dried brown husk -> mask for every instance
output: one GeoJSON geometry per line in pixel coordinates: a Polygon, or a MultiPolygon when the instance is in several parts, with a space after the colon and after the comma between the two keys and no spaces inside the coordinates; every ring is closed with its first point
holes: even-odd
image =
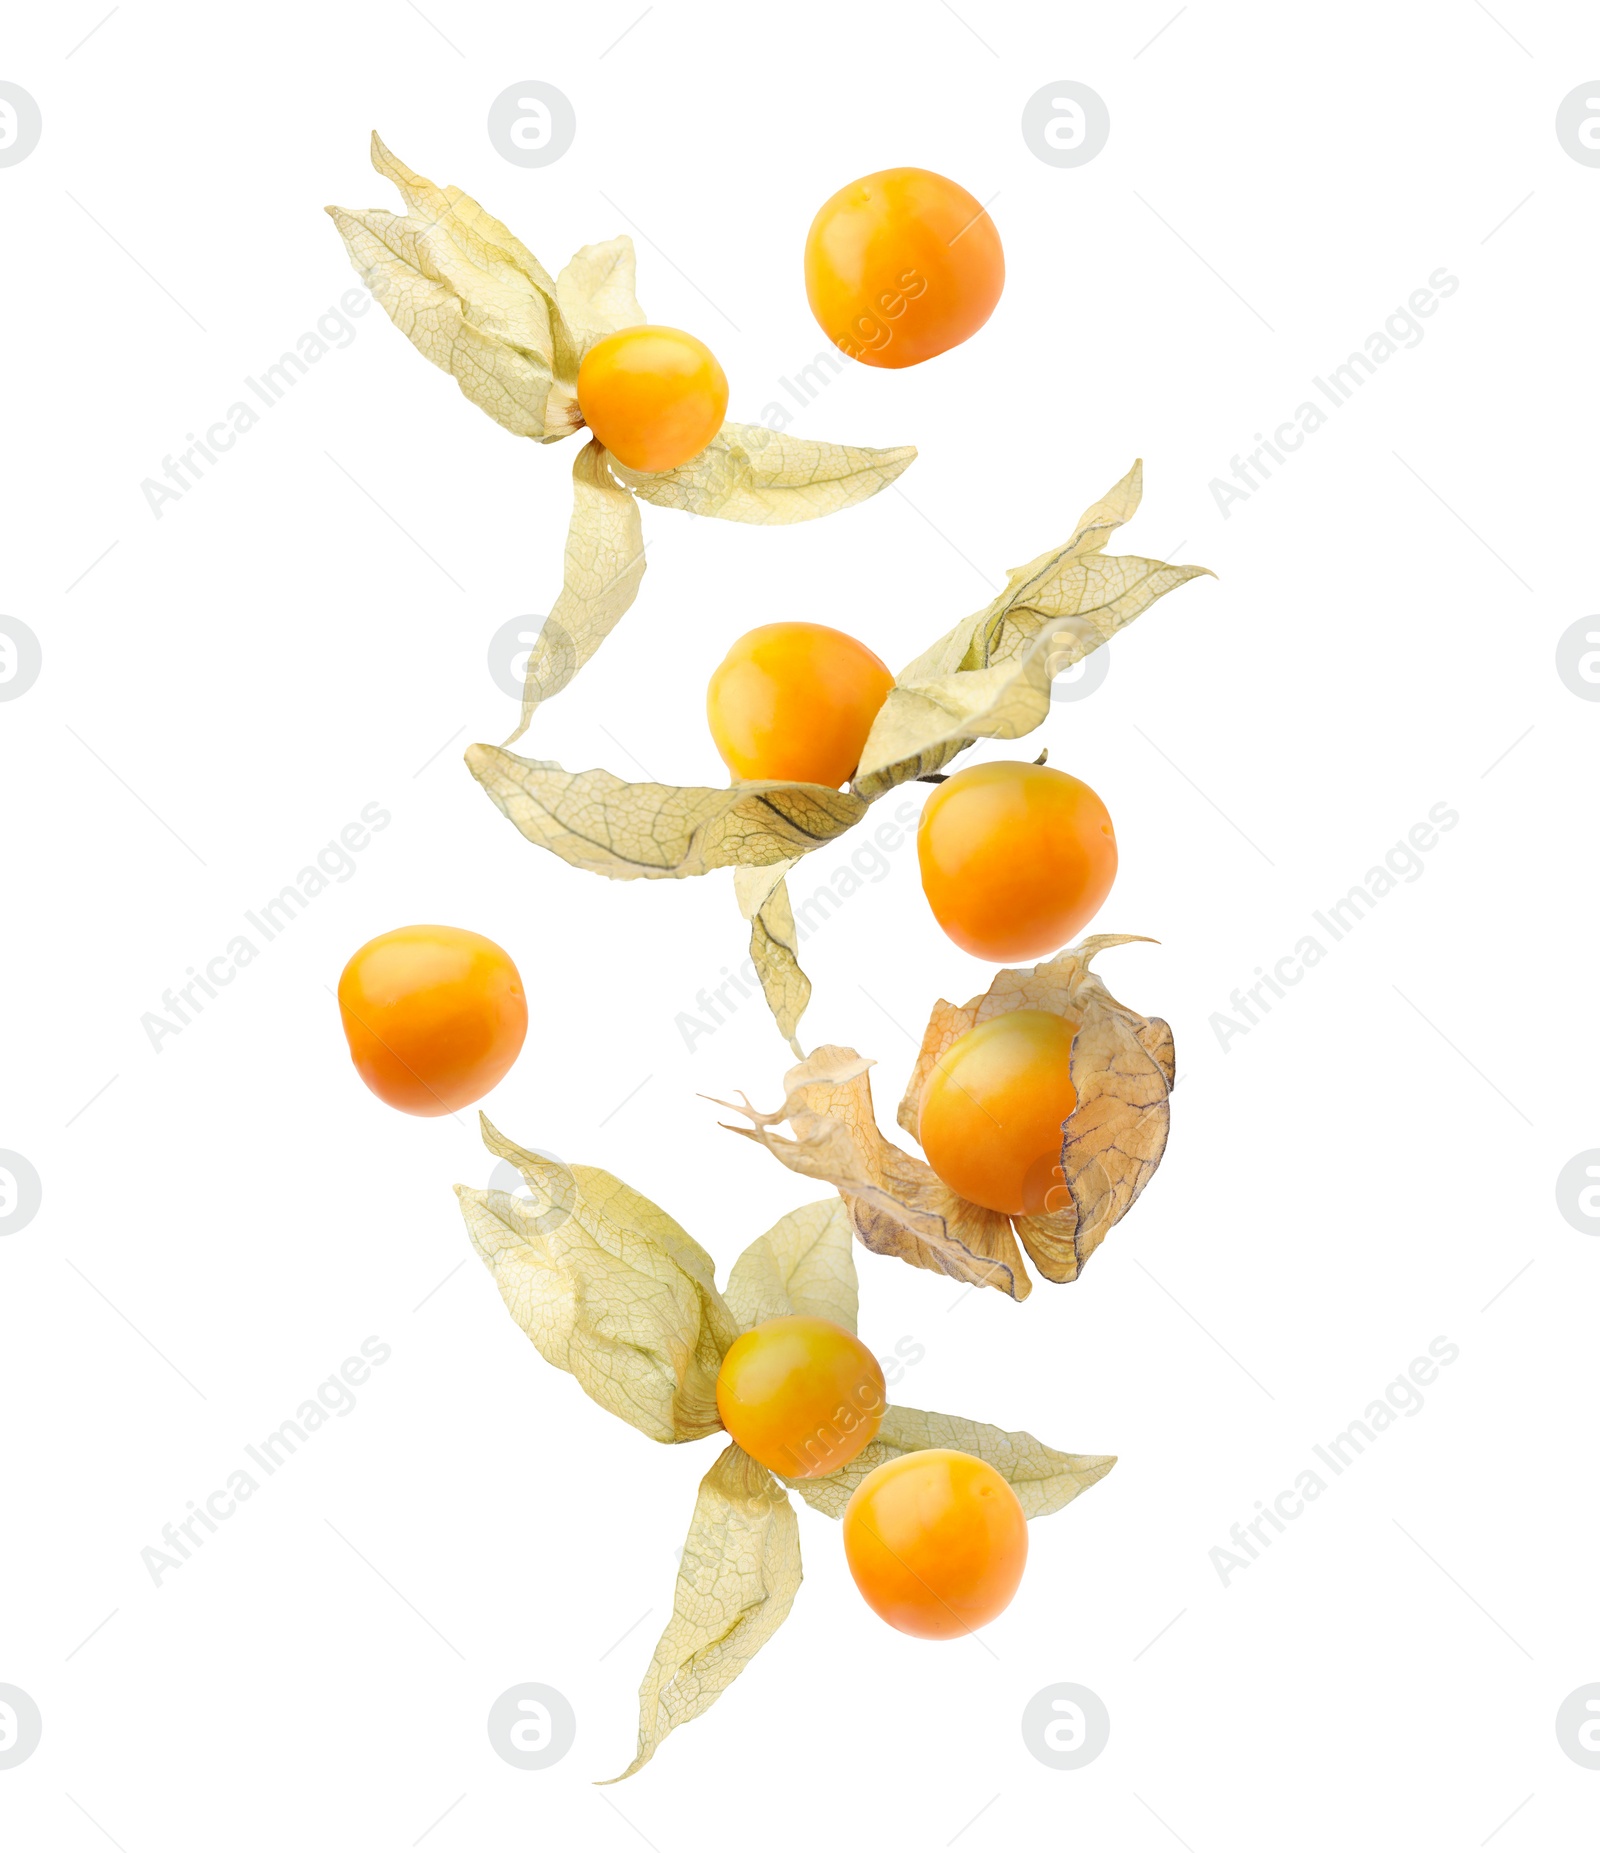
{"type": "Polygon", "coordinates": [[[874,1117],[868,1071],[873,1064],[850,1048],[825,1044],[787,1072],[783,1105],[771,1113],[758,1112],[748,1101],[718,1103],[744,1115],[751,1124],[729,1128],[764,1145],[790,1169],[834,1186],[842,1195],[862,1245],[970,1284],[996,1287],[1017,1299],[1025,1298],[1032,1288],[1008,1218],[956,1195],[924,1163],[883,1138],[874,1117]],[[791,1130],[787,1138],[772,1129],[786,1122],[791,1130]]]}
{"type": "Polygon", "coordinates": [[[1062,1128],[1060,1204],[1048,1214],[1009,1217],[970,1202],[947,1187],[926,1163],[887,1141],[875,1123],[868,1073],[872,1063],[847,1047],[822,1047],[786,1074],[784,1103],[773,1112],[758,1112],[746,1100],[733,1106],[749,1123],[728,1128],[761,1143],[791,1169],[838,1188],[864,1246],[971,1284],[994,1287],[1020,1301],[1032,1290],[1018,1244],[1044,1279],[1057,1283],[1075,1280],[1110,1228],[1132,1207],[1158,1166],[1165,1147],[1175,1070],[1171,1030],[1163,1020],[1145,1018],[1115,999],[1090,965],[1099,952],[1136,941],[1137,935],[1096,935],[1032,968],[1001,970],[985,993],[958,1007],[942,1000],[934,1006],[897,1119],[915,1138],[926,1084],[952,1043],[976,1024],[1016,1010],[1046,1010],[1076,1025],[1070,1060],[1077,1102],[1062,1128]]]}
{"type": "MultiPolygon", "coordinates": [[[[851,1217],[838,1194],[790,1211],[744,1249],[719,1292],[709,1256],[670,1215],[618,1178],[516,1145],[480,1116],[485,1146],[520,1171],[530,1195],[457,1188],[469,1235],[513,1317],[550,1363],[570,1372],[593,1400],[654,1440],[675,1444],[719,1431],[714,1390],[720,1360],[737,1335],[769,1319],[804,1313],[855,1331],[858,1297],[851,1217]]],[[[637,1751],[624,1776],[643,1768],[672,1730],[707,1711],[786,1617],[802,1580],[798,1528],[786,1486],[735,1445],[728,1445],[701,1481],[674,1591],[672,1613],[641,1684],[637,1751]]],[[[1056,1511],[1110,1470],[1114,1456],[1062,1454],[1031,1436],[960,1418],[891,1405],[867,1450],[834,1476],[786,1483],[817,1509],[837,1518],[870,1468],[905,1452],[934,1447],[962,1449],[989,1462],[1013,1485],[1030,1519],[1056,1511]]]]}

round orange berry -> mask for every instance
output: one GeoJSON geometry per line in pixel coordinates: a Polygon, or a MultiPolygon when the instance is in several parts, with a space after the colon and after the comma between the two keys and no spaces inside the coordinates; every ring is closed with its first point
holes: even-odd
{"type": "Polygon", "coordinates": [[[466,929],[419,924],[384,933],[361,947],[346,965],[337,988],[340,1013],[353,1062],[369,1089],[388,1104],[417,1116],[434,1117],[459,1110],[486,1095],[513,1065],[524,1041],[529,1016],[521,978],[510,956],[494,941],[466,929]]]}
{"type": "Polygon", "coordinates": [[[939,786],[924,807],[918,833],[918,856],[924,892],[939,924],[956,944],[978,957],[997,962],[1037,959],[1057,950],[1085,926],[1107,898],[1117,871],[1117,847],[1110,816],[1098,795],[1083,781],[1051,767],[1000,761],[966,767],[939,786]]]}
{"type": "Polygon", "coordinates": [[[584,356],[578,372],[577,397],[584,419],[600,442],[630,469],[652,473],[673,470],[697,456],[717,434],[725,418],[728,399],[727,380],[713,353],[693,335],[667,326],[645,325],[625,329],[599,340],[584,356]]]}
{"type": "Polygon", "coordinates": [[[809,1315],[791,1315],[764,1321],[737,1338],[724,1357],[715,1387],[718,1412],[728,1433],[749,1454],[773,1472],[789,1478],[815,1478],[833,1473],[856,1457],[877,1432],[885,1406],[886,1389],[883,1373],[871,1351],[853,1334],[833,1322],[809,1315]]]}
{"type": "Polygon", "coordinates": [[[846,354],[872,366],[896,369],[920,363],[964,342],[988,320],[1002,293],[1005,271],[1000,236],[982,204],[957,183],[921,167],[898,167],[870,174],[845,186],[824,203],[812,223],[805,245],[805,278],[809,306],[826,335],[846,354]]]}
{"type": "Polygon", "coordinates": [[[845,633],[820,624],[788,620],[758,627],[737,640],[710,680],[707,697],[708,720],[716,749],[737,780],[774,779],[805,781],[838,788],[854,774],[874,720],[895,682],[890,671],[870,649],[845,633]]]}
{"type": "Polygon", "coordinates": [[[935,1066],[923,1091],[917,1132],[929,1165],[948,1187],[966,1199],[1006,1215],[1042,1215],[1066,1208],[1070,1200],[1061,1168],[1063,1125],[1078,1103],[1069,1065],[1076,1024],[1044,1010],[1015,1010],[982,1021],[956,1039],[935,1066]]]}
{"type": "Polygon", "coordinates": [[[1009,1483],[987,1462],[954,1450],[928,1449],[901,1455],[875,1468],[852,1494],[842,1524],[849,1571],[866,1601],[880,1617],[904,1633],[937,1640],[965,1635],[991,1621],[1009,1605],[1020,1583],[1028,1552],[1027,1521],[1019,1499],[1009,1483]]]}

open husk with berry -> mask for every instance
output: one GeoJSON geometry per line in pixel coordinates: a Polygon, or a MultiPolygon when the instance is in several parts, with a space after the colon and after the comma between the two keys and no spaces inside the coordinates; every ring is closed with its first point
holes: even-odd
{"type": "Polygon", "coordinates": [[[996,1288],[1019,1301],[1033,1288],[1023,1255],[1045,1281],[1073,1282],[1106,1235],[1140,1196],[1164,1154],[1175,1071],[1172,1031],[1160,1018],[1146,1018],[1117,1000],[1090,966],[1096,955],[1135,936],[1096,935],[1030,969],[1001,970],[985,993],[958,1007],[940,999],[931,1014],[897,1120],[906,1133],[918,1138],[925,1097],[959,1039],[977,1026],[1019,1012],[1043,1012],[1071,1026],[1070,1075],[1075,1101],[1060,1126],[1043,1200],[1031,1214],[1009,1214],[960,1195],[930,1165],[886,1140],[874,1119],[868,1060],[849,1047],[822,1046],[786,1074],[784,1100],[771,1112],[729,1102],[745,1122],[728,1128],[761,1144],[791,1170],[837,1188],[863,1246],[969,1284],[996,1288]]]}
{"type": "MultiPolygon", "coordinates": [[[[765,1322],[799,1313],[856,1332],[857,1288],[850,1216],[838,1195],[792,1210],[744,1250],[719,1291],[711,1257],[672,1217],[623,1181],[602,1170],[565,1164],[509,1141],[483,1118],[485,1146],[519,1170],[528,1194],[456,1187],[469,1238],[513,1318],[548,1362],[571,1374],[588,1397],[651,1439],[672,1445],[723,1433],[715,1392],[720,1363],[736,1340],[765,1322]]],[[[790,1493],[837,1520],[867,1475],[897,1457],[927,1449],[956,1449],[989,1464],[1009,1483],[1029,1520],[1055,1513],[1111,1471],[1114,1456],[1061,1453],[1024,1432],[890,1404],[873,1437],[842,1469],[820,1477],[779,1478],[732,1441],[723,1447],[700,1482],[674,1588],[672,1614],[644,1673],[635,1753],[623,1777],[642,1769],[673,1730],[700,1716],[722,1695],[788,1616],[802,1580],[798,1521],[790,1493]]]]}

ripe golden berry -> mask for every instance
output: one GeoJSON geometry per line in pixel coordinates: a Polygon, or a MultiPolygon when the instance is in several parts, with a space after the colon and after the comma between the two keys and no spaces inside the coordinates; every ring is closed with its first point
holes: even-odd
{"type": "Polygon", "coordinates": [[[894,683],[892,674],[872,651],[847,634],[820,624],[789,621],[759,626],[736,641],[710,680],[707,697],[708,722],[717,751],[736,779],[800,780],[838,788],[854,774],[874,720],[894,683]]]}
{"type": "Polygon", "coordinates": [[[582,416],[600,442],[630,469],[651,473],[672,470],[696,457],[716,435],[726,416],[729,386],[713,353],[693,335],[667,326],[645,325],[622,330],[598,341],[584,356],[578,372],[577,395],[582,416]]]}
{"type": "Polygon", "coordinates": [[[1077,1025],[1045,1010],[1017,1010],[986,1019],[956,1039],[934,1067],[922,1095],[918,1134],[929,1165],[948,1187],[969,1200],[1006,1215],[1042,1215],[1066,1208],[1070,1201],[1060,1163],[1064,1122],[1077,1106],[1069,1059],[1077,1025]]]}
{"type": "Polygon", "coordinates": [[[418,1116],[433,1117],[459,1110],[486,1095],[512,1066],[523,1045],[528,1021],[526,1000],[518,970],[503,948],[478,933],[447,926],[417,924],[382,934],[361,947],[348,962],[339,981],[338,1002],[352,1060],[368,1087],[386,1103],[418,1116]]]}
{"type": "Polygon", "coordinates": [[[766,1320],[740,1336],[725,1354],[717,1379],[716,1401],[724,1427],[741,1447],[773,1472],[789,1478],[814,1478],[833,1473],[851,1461],[875,1436],[885,1408],[885,1379],[875,1357],[856,1336],[837,1324],[807,1314],[766,1320]]]}
{"type": "Polygon", "coordinates": [[[1001,1614],[1014,1597],[1026,1565],[1028,1542],[1026,1515],[1014,1490],[992,1465],[955,1450],[929,1449],[903,1454],[875,1468],[853,1493],[842,1522],[849,1570],[865,1600],[880,1617],[904,1633],[941,1640],[969,1633],[1001,1614]]]}
{"type": "Polygon", "coordinates": [[[823,331],[843,352],[871,366],[896,369],[920,363],[964,342],[990,318],[1004,286],[1004,259],[998,232],[981,203],[957,183],[921,167],[898,167],[870,174],[840,189],[818,210],[805,243],[805,275],[808,301],[823,331]]]}
{"type": "Polygon", "coordinates": [[[1087,924],[1106,899],[1117,873],[1117,847],[1110,816],[1098,795],[1083,781],[1050,767],[1003,761],[968,766],[939,786],[925,805],[918,832],[918,856],[924,892],[939,924],[956,944],[978,957],[997,962],[1031,961],[1058,950],[1087,924]]]}

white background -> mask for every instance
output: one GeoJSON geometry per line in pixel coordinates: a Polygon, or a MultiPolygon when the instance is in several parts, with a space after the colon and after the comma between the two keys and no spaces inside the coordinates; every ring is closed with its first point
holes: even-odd
{"type": "MultiPolygon", "coordinates": [[[[43,641],[38,685],[0,710],[6,830],[0,1142],[38,1167],[44,1208],[0,1247],[0,1676],[38,1701],[43,1745],[0,1779],[0,1832],[19,1849],[590,1846],[1049,1845],[1572,1847],[1592,1826],[1600,1779],[1561,1753],[1555,1710],[1600,1670],[1594,1591],[1594,1284],[1600,1249],[1557,1213],[1556,1174],[1599,1139],[1592,1076],[1594,706],[1557,679],[1556,640],[1593,608],[1596,171],[1557,143],[1556,105],[1600,69],[1593,10],[1553,4],[1203,4],[1101,8],[904,4],[837,12],[724,5],[539,8],[448,0],[237,9],[129,3],[13,16],[0,71],[41,105],[40,146],[0,176],[7,394],[1,603],[43,641]],[[650,568],[634,611],[528,743],[569,766],[719,782],[700,707],[706,676],[737,633],[781,616],[840,623],[898,665],[974,607],[1143,455],[1148,495],[1120,547],[1212,566],[1117,640],[1102,689],[1056,707],[1038,742],[1109,802],[1123,869],[1096,926],[1158,938],[1102,961],[1115,992],[1175,1026],[1181,1075],[1165,1167],[1081,1281],[1017,1304],[861,1253],[863,1336],[925,1349],[899,1395],[1121,1458],[1109,1480],[1034,1531],[1022,1594],[982,1639],[930,1645],[893,1634],[856,1597],[831,1520],[800,1511],[807,1579],[790,1620],[725,1698],[620,1790],[646,1664],[709,1443],[662,1449],[605,1415],[535,1353],[468,1252],[449,1186],[488,1178],[471,1119],[411,1120],[379,1105],[349,1067],[330,987],[357,944],[413,919],[470,925],[510,948],[533,997],[527,1050],[487,1107],[512,1137],[614,1170],[675,1213],[723,1264],[811,1188],[718,1127],[705,1093],[777,1100],[787,1052],[753,1004],[689,1052],[675,1020],[743,949],[729,882],[602,884],[525,845],[464,773],[459,752],[513,721],[485,663],[494,630],[555,596],[573,451],[507,437],[373,311],[183,499],[154,516],[139,488],[355,282],[323,204],[396,205],[366,161],[371,127],[417,170],[479,196],[555,268],[581,243],[634,230],[646,311],[711,342],[750,421],[821,347],[799,276],[810,215],[846,179],[891,163],[933,166],[991,202],[1009,267],[998,313],[966,347],[913,371],[846,370],[790,428],[833,440],[921,447],[898,491],[818,524],[764,531],[644,509],[650,568]],[[139,1020],[373,801],[393,824],[201,1017],[154,1053],[139,1020]],[[140,1558],[371,1334],[394,1354],[337,1419],[158,1588],[140,1558]],[[1461,287],[1297,455],[1225,520],[1209,487],[1442,265],[1461,287]],[[1209,1020],[1439,802],[1461,821],[1300,986],[1224,1053],[1209,1020]],[[1441,1334],[1461,1349],[1426,1397],[1225,1587],[1209,1557],[1441,1334]],[[575,1750],[542,1774],[508,1768],[484,1731],[493,1698],[524,1679],[558,1686],[578,1713],[575,1750]],[[1080,1772],[1046,1769],[1021,1741],[1024,1703],[1059,1680],[1088,1684],[1111,1710],[1110,1748],[1080,1772]],[[549,169],[510,166],[486,137],[489,102],[530,77],[572,98],[578,138],[549,169]],[[1085,168],[1045,166],[1020,136],[1023,103],[1065,77],[1107,99],[1111,141],[1085,168]]],[[[874,1054],[887,1127],[928,1005],[988,982],[933,926],[908,847],[805,948],[817,995],[802,1032],[874,1054]]]]}

